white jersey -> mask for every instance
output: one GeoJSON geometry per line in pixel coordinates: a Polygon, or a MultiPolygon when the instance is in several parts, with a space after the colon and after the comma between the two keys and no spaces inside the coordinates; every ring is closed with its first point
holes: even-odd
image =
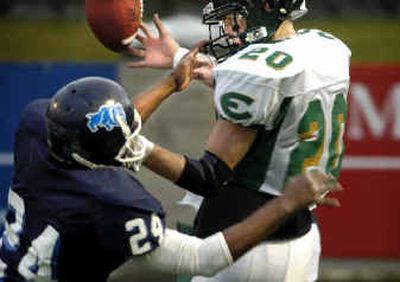
{"type": "Polygon", "coordinates": [[[343,134],[347,111],[347,97],[349,86],[349,64],[351,53],[345,44],[330,34],[317,30],[300,30],[296,36],[279,42],[252,44],[216,67],[215,72],[216,87],[215,92],[215,103],[220,117],[240,125],[259,129],[259,134],[252,147],[236,168],[240,184],[246,187],[277,195],[281,194],[285,182],[290,176],[302,173],[307,166],[317,166],[337,177],[344,149],[343,134]]]}

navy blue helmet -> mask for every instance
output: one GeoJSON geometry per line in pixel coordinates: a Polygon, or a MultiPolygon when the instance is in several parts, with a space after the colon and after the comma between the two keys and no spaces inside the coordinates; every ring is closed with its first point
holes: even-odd
{"type": "Polygon", "coordinates": [[[247,45],[260,42],[268,42],[274,34],[283,21],[289,18],[294,20],[304,15],[307,11],[305,0],[213,0],[209,0],[203,11],[203,23],[209,25],[210,39],[210,43],[206,48],[206,52],[216,57],[218,61],[222,61],[247,45]],[[224,21],[228,15],[232,15],[235,21],[240,18],[244,18],[246,22],[246,29],[243,31],[239,31],[239,24],[234,25],[234,30],[237,31],[237,35],[227,35],[224,25],[224,21]]]}
{"type": "Polygon", "coordinates": [[[125,152],[132,135],[137,135],[140,129],[140,118],[131,103],[126,92],[122,86],[111,80],[98,77],[85,77],[71,82],[60,89],[52,98],[46,114],[49,147],[51,155],[60,162],[71,165],[78,163],[93,168],[97,166],[112,166],[129,165],[129,161],[121,157],[125,152]]]}

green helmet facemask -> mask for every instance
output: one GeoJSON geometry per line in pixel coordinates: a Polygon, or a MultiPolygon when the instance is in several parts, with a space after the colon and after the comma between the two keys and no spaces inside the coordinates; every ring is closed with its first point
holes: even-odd
{"type": "Polygon", "coordinates": [[[290,18],[294,20],[304,15],[307,11],[305,0],[238,0],[234,1],[222,0],[210,0],[203,10],[203,23],[209,25],[210,39],[210,43],[205,47],[206,52],[216,57],[219,62],[225,59],[235,53],[239,50],[253,43],[266,42],[270,41],[276,31],[285,19],[290,18]],[[228,35],[225,31],[223,21],[227,15],[233,15],[235,20],[238,15],[246,19],[246,30],[235,35],[228,35]]]}

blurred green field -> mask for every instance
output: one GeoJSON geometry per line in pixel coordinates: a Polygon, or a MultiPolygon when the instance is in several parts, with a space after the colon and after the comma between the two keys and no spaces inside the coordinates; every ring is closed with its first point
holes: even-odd
{"type": "MultiPolygon", "coordinates": [[[[36,22],[32,21],[0,20],[0,61],[112,61],[117,60],[121,57],[105,49],[92,35],[85,21],[74,22],[70,21],[44,21],[36,22]]],[[[400,63],[400,20],[359,20],[342,19],[338,20],[300,21],[298,27],[318,28],[333,33],[347,43],[353,51],[353,62],[360,63],[400,63]]]]}

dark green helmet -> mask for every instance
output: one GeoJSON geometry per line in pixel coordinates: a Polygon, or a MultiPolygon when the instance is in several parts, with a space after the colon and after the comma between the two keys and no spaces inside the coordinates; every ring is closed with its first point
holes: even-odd
{"type": "Polygon", "coordinates": [[[209,25],[210,37],[210,43],[205,50],[221,61],[233,54],[242,48],[250,44],[260,42],[268,42],[274,34],[283,21],[289,18],[294,20],[304,15],[307,11],[305,0],[236,0],[232,1],[226,0],[209,0],[203,11],[203,23],[209,25]],[[245,31],[235,36],[225,34],[223,21],[226,16],[234,14],[245,18],[247,27],[245,31]],[[241,39],[239,44],[237,38],[241,39]]]}

